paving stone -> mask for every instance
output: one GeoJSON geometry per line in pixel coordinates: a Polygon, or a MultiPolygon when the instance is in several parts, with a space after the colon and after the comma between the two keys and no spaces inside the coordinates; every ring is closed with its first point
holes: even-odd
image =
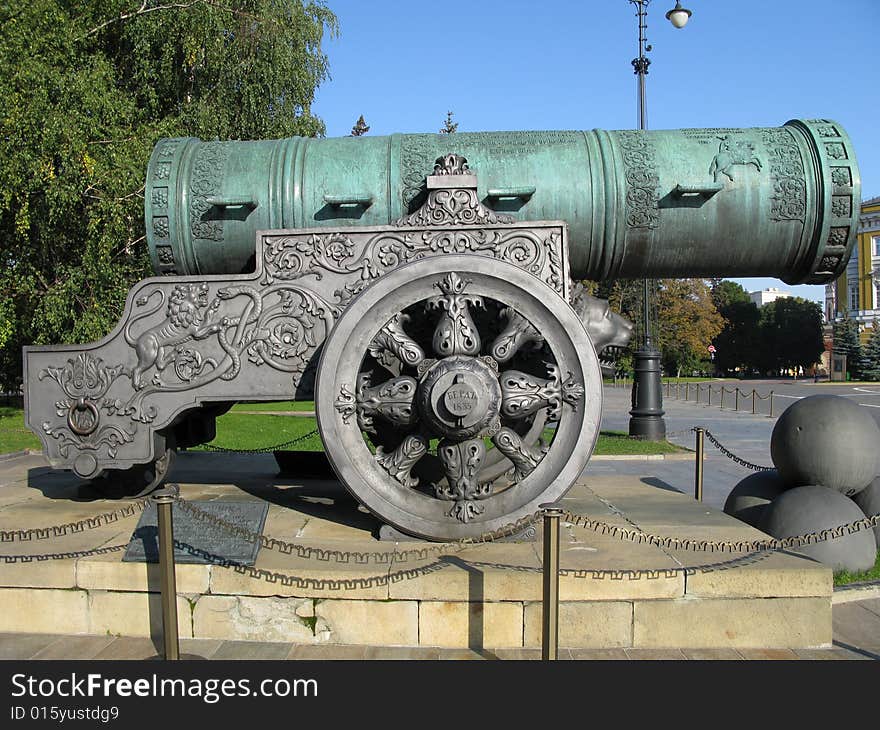
{"type": "Polygon", "coordinates": [[[313,643],[317,641],[310,620],[314,615],[313,599],[282,597],[224,596],[202,595],[196,602],[192,615],[193,634],[195,638],[210,638],[227,640],[276,641],[291,641],[299,643],[313,643]]]}
{"type": "Polygon", "coordinates": [[[325,644],[321,645],[294,645],[286,659],[317,660],[362,660],[366,658],[366,652],[369,647],[361,645],[346,645],[325,644]]]}
{"type": "Polygon", "coordinates": [[[183,638],[179,640],[179,650],[181,655],[192,655],[206,659],[214,658],[212,657],[223,642],[215,639],[201,639],[183,638]]]}
{"type": "Polygon", "coordinates": [[[583,649],[571,648],[570,651],[571,658],[575,660],[627,660],[628,658],[624,649],[583,649]]]}
{"type": "Polygon", "coordinates": [[[481,603],[420,601],[419,605],[418,630],[419,643],[426,646],[480,649],[484,647],[521,647],[523,642],[523,604],[518,602],[481,603]]]}
{"type": "Polygon", "coordinates": [[[802,649],[798,648],[793,650],[798,659],[805,660],[843,660],[848,659],[847,652],[833,648],[823,649],[802,649]]]}
{"type": "Polygon", "coordinates": [[[639,601],[634,604],[634,646],[641,647],[687,646],[692,648],[741,647],[816,647],[830,644],[832,638],[830,615],[831,611],[830,598],[799,598],[741,599],[688,599],[667,601],[639,601]]]}
{"type": "Polygon", "coordinates": [[[430,647],[366,647],[364,658],[371,660],[438,660],[442,649],[430,647]]]}
{"type": "Polygon", "coordinates": [[[99,653],[113,642],[115,637],[109,636],[99,636],[86,635],[82,636],[63,636],[35,654],[32,658],[46,660],[86,660],[95,658],[99,653]]]}
{"type": "Polygon", "coordinates": [[[493,651],[497,659],[504,660],[542,660],[542,650],[529,648],[500,648],[493,651]]]}
{"type": "Polygon", "coordinates": [[[799,658],[792,649],[752,648],[740,648],[739,650],[744,659],[749,660],[794,660],[799,658]]]}
{"type": "MultiPolygon", "coordinates": [[[[89,591],[89,616],[88,633],[101,635],[105,634],[136,637],[150,637],[161,636],[163,628],[161,595],[157,593],[142,593],[107,591],[89,591]]],[[[190,604],[184,596],[177,595],[178,635],[182,638],[192,638],[192,621],[190,604]]]]}
{"type": "Polygon", "coordinates": [[[880,617],[874,612],[865,607],[863,602],[841,604],[834,606],[832,621],[835,639],[845,644],[880,652],[880,617]]]}
{"type": "MultiPolygon", "coordinates": [[[[830,596],[833,588],[832,571],[821,564],[799,555],[767,552],[752,556],[734,569],[723,569],[700,571],[686,577],[686,594],[695,596],[742,597],[830,596]]],[[[686,556],[683,551],[673,551],[674,556],[688,566],[697,565],[699,561],[719,564],[722,569],[725,563],[734,559],[735,555],[712,553],[690,553],[686,556]]]]}
{"type": "MultiPolygon", "coordinates": [[[[608,648],[632,646],[633,638],[633,606],[632,602],[616,601],[587,601],[583,602],[565,601],[559,603],[559,625],[558,646],[572,648],[608,648]]],[[[524,619],[524,636],[523,643],[525,647],[540,647],[542,643],[542,625],[543,603],[530,603],[525,606],[524,619]]]]}
{"type": "Polygon", "coordinates": [[[59,636],[48,634],[20,633],[5,633],[0,635],[0,659],[6,660],[17,659],[29,659],[59,640],[59,636]]]}
{"type": "Polygon", "coordinates": [[[489,652],[483,653],[468,649],[446,649],[441,651],[439,659],[442,660],[486,660],[491,658],[495,655],[490,655],[489,652]]]}
{"type": "Polygon", "coordinates": [[[680,649],[660,648],[627,648],[624,650],[629,660],[684,660],[686,657],[680,649]]]}
{"type": "Polygon", "coordinates": [[[210,658],[217,660],[226,659],[259,660],[275,660],[287,658],[294,644],[289,643],[280,643],[237,641],[223,641],[210,658]]]}
{"type": "Polygon", "coordinates": [[[321,600],[315,604],[316,627],[315,633],[319,640],[337,643],[354,644],[416,646],[419,641],[419,629],[418,602],[412,601],[321,600]]]}
{"type": "Polygon", "coordinates": [[[3,608],[0,612],[0,631],[32,633],[87,633],[89,629],[88,614],[88,596],[85,591],[73,590],[18,588],[5,588],[0,591],[0,602],[3,608]]]}
{"type": "Polygon", "coordinates": [[[163,656],[163,648],[161,638],[155,641],[144,637],[133,638],[129,637],[117,637],[110,644],[95,655],[94,659],[117,660],[139,660],[155,658],[163,656]]]}
{"type": "Polygon", "coordinates": [[[681,649],[686,659],[693,660],[742,660],[742,657],[737,650],[730,648],[717,648],[713,649],[681,649]]]}

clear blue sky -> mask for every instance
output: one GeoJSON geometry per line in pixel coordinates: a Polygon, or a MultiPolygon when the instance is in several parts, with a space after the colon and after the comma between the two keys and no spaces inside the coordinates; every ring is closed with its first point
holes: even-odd
{"type": "MultiPolygon", "coordinates": [[[[328,136],[346,136],[361,113],[375,135],[439,131],[450,109],[461,131],[579,129],[624,129],[637,127],[636,81],[630,61],[638,54],[636,8],[625,0],[536,0],[408,2],[397,0],[326,0],[340,22],[340,37],[325,42],[332,78],[320,87],[312,110],[326,121],[328,136]]],[[[676,30],[664,17],[675,0],[653,0],[649,7],[647,37],[653,48],[647,84],[648,128],[777,126],[793,118],[831,118],[842,124],[853,140],[861,169],[863,198],[880,195],[880,158],[877,66],[880,0],[687,0],[681,4],[694,12],[686,28],[676,30]]],[[[775,279],[738,279],[749,291],[775,285],[816,301],[824,300],[823,286],[788,286],[775,279]]]]}

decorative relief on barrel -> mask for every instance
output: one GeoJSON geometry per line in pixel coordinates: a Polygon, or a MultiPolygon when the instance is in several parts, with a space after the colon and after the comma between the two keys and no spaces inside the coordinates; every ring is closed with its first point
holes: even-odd
{"type": "Polygon", "coordinates": [[[626,226],[634,228],[656,228],[659,224],[658,190],[659,180],[653,149],[643,133],[634,131],[619,131],[614,133],[622,152],[626,185],[626,226]]]}
{"type": "Polygon", "coordinates": [[[769,128],[761,130],[763,142],[767,150],[769,162],[770,178],[773,189],[770,218],[775,221],[796,220],[804,223],[806,211],[806,190],[804,169],[800,151],[791,131],[783,128],[769,128]]]}
{"type": "Polygon", "coordinates": [[[194,157],[190,185],[191,198],[189,208],[191,233],[194,239],[210,240],[219,242],[223,240],[223,220],[205,220],[204,216],[213,206],[207,200],[218,193],[223,170],[229,152],[230,142],[205,142],[198,147],[194,157]]]}

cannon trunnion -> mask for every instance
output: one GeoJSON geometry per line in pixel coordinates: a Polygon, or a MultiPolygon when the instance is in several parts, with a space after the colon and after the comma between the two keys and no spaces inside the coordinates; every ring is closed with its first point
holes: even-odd
{"type": "Polygon", "coordinates": [[[387,138],[233,143],[163,140],[156,146],[148,171],[146,214],[150,247],[159,275],[133,286],[118,327],[98,344],[25,348],[26,421],[42,439],[49,463],[125,495],[148,493],[168,474],[175,449],[211,440],[215,416],[235,401],[315,398],[319,429],[329,460],[350,491],[379,518],[408,534],[439,540],[473,537],[514,522],[564,494],[586,466],[598,433],[602,399],[600,364],[585,322],[592,319],[570,278],[614,276],[774,275],[793,280],[827,280],[844,266],[853,242],[859,181],[853,150],[839,124],[801,121],[777,130],[682,130],[665,133],[525,133],[387,138]],[[468,158],[449,152],[450,143],[465,150],[468,158]],[[432,172],[425,160],[441,148],[432,172]]]}

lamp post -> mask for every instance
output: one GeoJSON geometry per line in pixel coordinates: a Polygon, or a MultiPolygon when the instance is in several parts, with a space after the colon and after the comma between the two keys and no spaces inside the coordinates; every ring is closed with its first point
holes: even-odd
{"type": "MultiPolygon", "coordinates": [[[[651,331],[650,312],[650,281],[645,277],[643,284],[643,344],[634,354],[634,376],[632,392],[632,408],[630,412],[629,435],[658,442],[665,439],[666,430],[663,418],[661,379],[661,353],[654,345],[651,331]]],[[[638,80],[638,113],[640,130],[647,129],[645,83],[650,61],[645,54],[653,49],[646,43],[647,7],[652,0],[627,0],[636,7],[639,33],[639,56],[631,61],[638,80]]],[[[675,7],[666,13],[666,18],[677,28],[684,27],[691,15],[691,11],[685,8],[677,1],[675,7]]]]}

